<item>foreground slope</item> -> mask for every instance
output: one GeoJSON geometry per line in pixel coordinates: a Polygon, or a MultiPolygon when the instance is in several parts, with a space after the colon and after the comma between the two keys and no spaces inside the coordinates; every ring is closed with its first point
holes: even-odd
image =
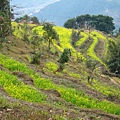
{"type": "MultiPolygon", "coordinates": [[[[76,119],[74,120],[81,119],[97,119],[108,120],[112,119],[115,120],[119,120],[120,110],[120,97],[119,93],[120,85],[120,78],[110,77],[102,74],[98,72],[94,77],[92,84],[87,83],[87,77],[90,73],[89,74],[89,69],[85,66],[84,62],[80,62],[75,59],[75,53],[80,52],[70,44],[70,36],[67,34],[71,34],[71,30],[68,30],[64,28],[56,27],[58,33],[60,38],[60,47],[55,43],[53,43],[50,57],[47,56],[47,51],[46,49],[47,43],[43,44],[43,52],[41,60],[39,65],[30,64],[30,56],[33,51],[31,45],[24,41],[14,36],[8,38],[10,43],[5,43],[0,55],[0,70],[1,68],[0,75],[0,104],[1,102],[0,111],[0,118],[4,120],[5,119],[32,119],[37,119],[46,120],[50,118],[57,119],[76,119]],[[57,61],[60,57],[53,51],[58,51],[60,56],[62,50],[67,47],[71,48],[73,53],[69,61],[62,72],[55,73],[58,67],[57,61]]],[[[91,36],[91,41],[89,45],[86,52],[88,56],[92,57],[97,60],[102,64],[101,57],[97,55],[95,51],[94,52],[95,47],[99,40],[97,40],[91,36]],[[94,42],[95,39],[97,43],[94,42]]],[[[107,46],[106,41],[105,43],[106,38],[103,34],[93,31],[93,33],[100,37],[101,40],[105,42],[103,47],[107,46]]],[[[83,33],[80,33],[87,39],[82,41],[83,43],[79,44],[78,43],[79,47],[85,43],[88,39],[88,37],[85,37],[83,33]]],[[[84,52],[80,54],[85,57],[84,61],[86,61],[86,56],[84,52]]],[[[41,28],[37,27],[38,30],[41,34],[40,30],[41,28]]],[[[103,48],[103,55],[106,48],[103,48]]]]}

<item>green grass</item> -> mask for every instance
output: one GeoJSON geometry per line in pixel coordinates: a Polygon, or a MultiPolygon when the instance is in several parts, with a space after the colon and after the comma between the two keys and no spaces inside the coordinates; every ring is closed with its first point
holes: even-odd
{"type": "Polygon", "coordinates": [[[0,108],[4,108],[3,109],[10,107],[10,105],[4,97],[0,96],[0,108]]]}

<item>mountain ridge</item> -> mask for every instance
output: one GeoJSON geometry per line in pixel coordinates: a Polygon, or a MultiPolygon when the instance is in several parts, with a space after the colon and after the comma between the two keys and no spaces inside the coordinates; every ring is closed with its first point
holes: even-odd
{"type": "Polygon", "coordinates": [[[15,13],[19,13],[19,15],[15,15],[15,19],[17,17],[24,16],[22,15],[27,14],[31,16],[37,16],[41,22],[45,20],[50,22],[54,22],[56,25],[63,26],[63,25],[66,21],[67,20],[74,17],[85,14],[94,14],[96,15],[101,14],[110,16],[114,18],[115,25],[118,26],[119,26],[119,22],[118,21],[119,17],[120,5],[120,1],[118,0],[95,0],[97,1],[92,0],[88,1],[89,0],[80,0],[82,1],[77,0],[71,1],[73,0],[40,0],[42,1],[37,0],[33,0],[24,2],[23,0],[21,1],[16,0],[12,0],[11,3],[11,5],[16,5],[20,8],[16,8],[14,9],[15,13]]]}
{"type": "Polygon", "coordinates": [[[37,0],[30,0],[32,1],[26,0],[26,2],[23,0],[19,1],[17,0],[13,0],[10,2],[11,6],[17,5],[15,6],[18,6],[14,8],[15,13],[19,13],[21,14],[14,17],[18,17],[21,16],[25,14],[31,15],[38,12],[42,9],[50,4],[52,4],[59,1],[60,0],[39,0],[41,1],[37,0]]]}
{"type": "Polygon", "coordinates": [[[67,1],[62,0],[60,1],[59,1],[53,4],[49,5],[46,7],[42,9],[38,13],[34,14],[32,14],[36,16],[40,19],[38,20],[44,20],[48,21],[53,22],[57,25],[63,26],[64,22],[68,19],[84,14],[101,14],[111,16],[115,19],[114,20],[115,24],[118,25],[118,20],[117,22],[118,16],[118,12],[120,8],[120,1],[113,1],[97,0],[96,1],[90,0],[92,1],[85,0],[81,0],[81,2],[78,0],[73,0],[75,1],[69,0],[65,0],[67,1]]]}

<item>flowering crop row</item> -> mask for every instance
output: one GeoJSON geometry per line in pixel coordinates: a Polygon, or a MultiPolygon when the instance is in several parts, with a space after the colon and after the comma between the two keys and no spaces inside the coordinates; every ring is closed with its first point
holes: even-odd
{"type": "Polygon", "coordinates": [[[108,84],[103,84],[96,80],[95,80],[93,85],[91,87],[89,84],[89,87],[98,91],[102,93],[103,94],[107,95],[107,96],[111,95],[115,95],[119,97],[120,97],[119,90],[118,88],[112,86],[106,85],[108,84]]]}
{"type": "MultiPolygon", "coordinates": [[[[49,79],[41,78],[39,74],[36,73],[36,74],[31,70],[24,64],[20,63],[19,62],[4,56],[0,54],[0,64],[1,64],[5,67],[13,71],[21,71],[26,73],[30,75],[34,80],[34,84],[39,88],[48,90],[49,89],[53,89],[58,91],[61,95],[61,97],[67,101],[72,103],[78,106],[86,108],[95,108],[103,110],[109,113],[116,114],[120,115],[120,106],[107,101],[100,101],[96,99],[94,99],[86,95],[82,92],[76,90],[72,88],[65,88],[67,87],[57,85],[50,81],[49,79]],[[21,67],[22,66],[21,70],[19,67],[19,66],[21,67]],[[9,65],[4,65],[7,63],[9,65]],[[12,65],[13,67],[15,69],[12,69],[12,65]],[[12,63],[13,61],[13,65],[12,63]]],[[[14,82],[16,78],[9,78],[14,76],[6,74],[1,72],[1,77],[1,81],[2,80],[6,81],[7,78],[7,82],[8,83],[0,82],[5,88],[5,90],[9,93],[14,97],[20,96],[19,97],[19,98],[36,102],[38,102],[38,99],[36,98],[43,99],[41,100],[45,99],[44,95],[42,98],[41,96],[43,95],[37,93],[33,88],[29,88],[28,86],[23,86],[23,84],[18,82],[14,82]],[[9,80],[13,80],[13,82],[9,83],[9,80]],[[11,84],[11,85],[8,86],[7,83],[11,84]],[[6,75],[8,77],[5,77],[6,75]],[[2,78],[6,78],[4,79],[2,79],[2,78]],[[18,94],[17,96],[15,95],[18,94]],[[5,74],[5,76],[3,75],[5,74]],[[29,98],[30,97],[32,98],[29,98]]]]}
{"type": "Polygon", "coordinates": [[[98,32],[97,31],[93,31],[92,34],[95,34],[97,38],[98,38],[104,41],[105,45],[104,48],[105,46],[104,50],[105,48],[104,55],[108,54],[107,53],[108,49],[108,41],[105,36],[104,36],[98,32]]]}
{"type": "Polygon", "coordinates": [[[60,42],[60,46],[64,49],[67,48],[71,49],[72,55],[76,58],[82,58],[80,59],[85,60],[85,58],[81,53],[76,51],[72,46],[70,42],[71,35],[72,33],[72,29],[68,29],[56,26],[53,28],[56,30],[59,35],[60,42]]]}
{"type": "Polygon", "coordinates": [[[0,55],[0,64],[1,64],[6,68],[7,68],[11,71],[15,71],[15,70],[24,72],[30,74],[34,74],[34,71],[30,69],[28,69],[28,67],[23,63],[21,63],[13,59],[8,57],[1,54],[0,55]]]}
{"type": "Polygon", "coordinates": [[[94,51],[94,49],[98,42],[98,38],[97,37],[92,35],[91,33],[90,35],[92,39],[93,37],[93,43],[92,43],[87,51],[87,54],[93,58],[98,61],[102,64],[105,65],[102,60],[98,57],[96,55],[94,51]]]}
{"type": "Polygon", "coordinates": [[[82,38],[79,38],[81,39],[76,42],[76,46],[82,46],[80,45],[84,42],[86,42],[84,41],[88,39],[88,35],[84,32],[79,33],[82,35],[82,38]]]}
{"type": "Polygon", "coordinates": [[[53,62],[47,62],[46,65],[47,68],[44,68],[44,70],[47,70],[49,72],[54,72],[58,69],[58,65],[53,62]]]}
{"type": "Polygon", "coordinates": [[[39,92],[33,88],[27,85],[26,85],[19,80],[14,76],[4,71],[0,71],[0,85],[2,85],[6,91],[8,93],[13,97],[23,100],[31,102],[41,102],[45,100],[46,98],[47,97],[43,94],[39,92]]]}

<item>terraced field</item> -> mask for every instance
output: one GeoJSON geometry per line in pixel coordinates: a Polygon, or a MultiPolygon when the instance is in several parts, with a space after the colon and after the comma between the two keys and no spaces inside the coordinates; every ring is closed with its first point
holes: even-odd
{"type": "MultiPolygon", "coordinates": [[[[88,47],[86,51],[84,51],[84,54],[86,54],[90,56],[94,59],[98,61],[103,64],[104,64],[101,59],[106,53],[107,51],[107,41],[106,37],[105,37],[100,33],[96,31],[92,31],[90,34],[86,32],[82,32],[80,33],[82,37],[81,39],[76,42],[76,46],[80,46],[79,47],[83,45],[81,44],[85,44],[83,43],[89,40],[90,41],[88,38],[88,37],[92,39],[93,42],[88,47]],[[95,55],[99,53],[95,53],[95,48],[100,40],[102,40],[104,42],[100,52],[104,53],[103,54],[103,56],[102,54],[100,59],[99,57],[101,56],[97,57],[99,56],[95,55]]],[[[72,33],[72,31],[73,30],[64,28],[56,26],[53,28],[56,30],[58,35],[59,35],[60,45],[59,47],[56,43],[56,41],[53,41],[54,46],[56,46],[61,52],[66,48],[67,48],[71,49],[73,57],[78,58],[80,58],[84,60],[86,59],[84,55],[80,52],[75,50],[75,47],[74,49],[70,42],[71,35],[72,33]]],[[[37,31],[39,31],[37,32],[41,35],[43,35],[43,33],[42,26],[38,27],[32,28],[37,31]]],[[[14,35],[18,37],[18,38],[22,38],[20,36],[20,32],[19,32],[17,31],[19,30],[15,30],[14,35]]],[[[13,26],[17,26],[16,23],[13,23],[13,26]]],[[[20,30],[19,31],[21,31],[22,33],[24,32],[20,27],[20,30]]],[[[87,47],[85,46],[83,49],[84,49],[87,47]]]]}
{"type": "MultiPolygon", "coordinates": [[[[66,48],[70,48],[72,53],[72,57],[70,61],[66,65],[64,70],[60,72],[54,72],[58,69],[59,65],[57,62],[58,58],[59,57],[51,54],[51,57],[47,57],[47,52],[44,51],[44,58],[40,60],[41,64],[39,65],[34,65],[29,63],[29,60],[22,56],[28,56],[32,50],[30,46],[28,45],[26,50],[26,42],[22,40],[20,33],[15,27],[14,35],[18,37],[21,43],[15,44],[16,39],[11,39],[11,45],[5,43],[2,54],[6,48],[10,48],[6,52],[7,55],[0,54],[0,92],[1,90],[0,97],[0,104],[1,102],[0,111],[0,118],[3,120],[6,118],[9,120],[12,116],[13,119],[37,119],[37,118],[46,120],[50,119],[65,120],[63,119],[70,120],[83,120],[81,119],[89,120],[93,119],[94,120],[120,120],[120,96],[119,92],[120,86],[119,78],[113,78],[102,74],[98,71],[97,76],[94,77],[91,85],[87,81],[87,76],[89,75],[88,70],[85,65],[86,59],[87,59],[86,55],[87,55],[100,62],[100,64],[104,64],[101,58],[105,55],[107,51],[107,39],[100,33],[96,31],[91,31],[90,36],[87,32],[80,32],[82,38],[76,42],[76,47],[80,47],[85,43],[83,42],[89,41],[89,37],[91,38],[91,44],[88,45],[85,53],[79,51],[71,45],[70,40],[71,35],[72,31],[71,29],[66,29],[61,27],[55,26],[54,28],[57,32],[59,34],[59,38],[60,46],[57,45],[56,41],[54,41],[52,46],[59,51],[59,55],[66,48]],[[99,42],[103,41],[104,46],[100,49],[103,49],[101,57],[95,52],[96,46],[99,42]],[[13,54],[12,53],[17,50],[21,50],[25,49],[25,50],[19,53],[13,54]],[[82,59],[83,63],[76,62],[77,58],[82,59]],[[22,109],[21,110],[21,105],[26,108],[22,109]],[[17,104],[13,105],[13,100],[17,104]],[[19,112],[14,112],[17,108],[19,112]],[[34,109],[35,112],[30,112],[34,109]],[[4,99],[8,100],[6,103],[4,99]],[[30,113],[29,115],[25,112],[30,113]],[[29,107],[30,111],[27,109],[29,107]],[[11,104],[11,106],[7,104],[11,104]]],[[[40,35],[43,35],[42,26],[32,28],[37,30],[40,35]]],[[[16,27],[15,22],[14,25],[16,27]]]]}

